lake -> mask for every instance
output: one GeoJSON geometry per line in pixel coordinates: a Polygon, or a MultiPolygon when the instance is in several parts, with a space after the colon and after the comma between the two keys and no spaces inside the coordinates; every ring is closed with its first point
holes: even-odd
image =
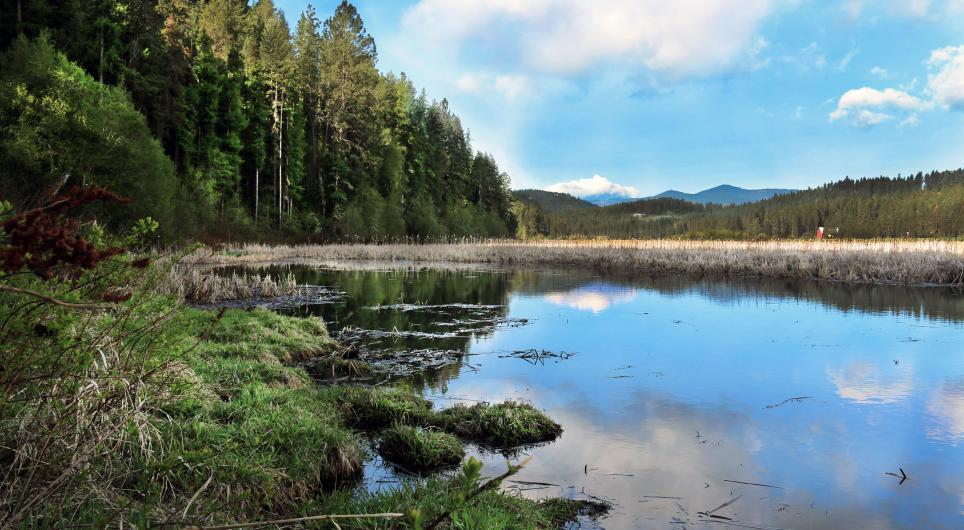
{"type": "MultiPolygon", "coordinates": [[[[323,318],[336,336],[370,354],[386,357],[384,368],[443,407],[460,400],[524,400],[544,410],[566,430],[556,442],[509,453],[515,462],[529,454],[533,460],[508,485],[523,495],[605,499],[615,505],[610,515],[598,523],[604,528],[964,528],[964,295],[952,290],[765,280],[609,277],[581,271],[462,268],[324,268],[299,266],[269,266],[271,272],[292,271],[301,283],[330,286],[345,293],[340,301],[294,309],[323,318]]],[[[385,488],[404,478],[375,457],[366,467],[366,488],[385,488]]],[[[474,448],[491,476],[505,471],[505,455],[474,448]]]]}

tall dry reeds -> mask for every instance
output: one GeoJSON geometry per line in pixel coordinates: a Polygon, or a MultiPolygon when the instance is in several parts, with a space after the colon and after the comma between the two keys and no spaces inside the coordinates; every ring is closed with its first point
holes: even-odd
{"type": "Polygon", "coordinates": [[[964,242],[935,240],[823,241],[765,241],[601,240],[554,240],[523,242],[515,240],[491,240],[460,244],[349,244],[286,246],[247,244],[221,252],[197,251],[188,258],[191,262],[210,264],[236,264],[281,261],[307,262],[353,260],[389,262],[443,262],[533,266],[563,266],[586,267],[603,271],[626,271],[644,274],[681,274],[816,279],[848,282],[917,285],[964,285],[964,242]]]}
{"type": "Polygon", "coordinates": [[[269,298],[294,295],[299,292],[299,286],[294,276],[289,274],[275,278],[267,274],[260,276],[259,274],[235,273],[224,275],[179,265],[172,268],[165,286],[165,291],[178,297],[178,299],[195,303],[213,303],[221,301],[242,300],[254,298],[269,298]]]}

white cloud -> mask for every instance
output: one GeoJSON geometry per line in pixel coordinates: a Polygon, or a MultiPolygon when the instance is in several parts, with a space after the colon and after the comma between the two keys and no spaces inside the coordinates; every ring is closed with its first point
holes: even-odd
{"type": "Polygon", "coordinates": [[[892,2],[891,3],[891,9],[899,14],[915,18],[923,18],[928,16],[931,11],[931,0],[897,0],[892,2]]]}
{"type": "Polygon", "coordinates": [[[534,92],[530,81],[526,76],[518,75],[500,75],[495,77],[494,84],[496,91],[510,100],[515,100],[524,98],[529,96],[534,92]]]}
{"type": "Polygon", "coordinates": [[[480,91],[485,83],[486,80],[484,75],[471,73],[465,73],[456,80],[456,85],[458,89],[465,92],[476,93],[480,91]]]}
{"type": "Polygon", "coordinates": [[[578,74],[602,65],[616,63],[642,66],[674,76],[702,75],[734,66],[744,58],[748,49],[757,45],[756,34],[760,22],[773,11],[779,0],[743,0],[737,8],[730,0],[679,0],[672,2],[657,0],[598,0],[591,2],[576,0],[421,0],[405,12],[403,22],[409,29],[427,37],[440,39],[450,43],[473,37],[491,36],[494,31],[505,37],[504,41],[530,66],[543,71],[560,74],[578,74]]]}
{"type": "Polygon", "coordinates": [[[864,9],[865,5],[863,0],[846,0],[841,7],[844,12],[850,19],[854,19],[858,18],[864,9]]]}
{"type": "Polygon", "coordinates": [[[912,114],[900,122],[899,127],[916,127],[920,124],[920,120],[917,114],[912,114]]]}
{"type": "Polygon", "coordinates": [[[849,19],[856,20],[866,12],[878,8],[886,15],[898,17],[924,19],[933,18],[942,14],[956,14],[964,11],[964,0],[889,0],[885,1],[879,0],[874,1],[860,0],[847,0],[842,3],[841,9],[849,19]]]}
{"type": "Polygon", "coordinates": [[[878,78],[883,79],[888,76],[888,71],[884,68],[878,66],[874,66],[868,71],[873,75],[878,78]]]}
{"type": "Polygon", "coordinates": [[[895,111],[910,112],[926,110],[934,106],[931,102],[923,100],[906,92],[891,88],[880,90],[868,87],[864,87],[856,89],[848,90],[839,98],[836,109],[828,115],[831,122],[842,119],[849,118],[853,124],[860,126],[872,126],[888,120],[894,117],[884,111],[895,111]]]}
{"type": "Polygon", "coordinates": [[[957,110],[964,110],[964,45],[954,47],[947,47],[932,51],[927,64],[937,71],[928,77],[928,87],[936,102],[946,108],[957,110]]]}
{"type": "Polygon", "coordinates": [[[594,175],[592,178],[576,180],[554,184],[546,188],[547,191],[566,193],[579,197],[583,197],[607,194],[618,195],[628,197],[639,197],[639,190],[635,187],[616,184],[612,182],[600,175],[594,175]]]}
{"type": "Polygon", "coordinates": [[[476,94],[497,93],[510,102],[514,102],[526,99],[534,95],[536,91],[533,80],[526,76],[515,74],[502,74],[498,75],[487,73],[464,73],[455,82],[456,87],[461,91],[476,94]]]}
{"type": "Polygon", "coordinates": [[[853,49],[846,53],[838,62],[836,66],[837,69],[842,71],[847,69],[850,64],[853,60],[860,52],[858,49],[853,49]]]}
{"type": "Polygon", "coordinates": [[[855,125],[862,127],[870,127],[884,122],[893,118],[893,116],[885,113],[872,111],[864,109],[861,109],[853,114],[852,118],[855,125]]]}

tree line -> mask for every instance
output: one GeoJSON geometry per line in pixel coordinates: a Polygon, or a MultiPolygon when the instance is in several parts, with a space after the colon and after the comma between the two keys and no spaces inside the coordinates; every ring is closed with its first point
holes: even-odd
{"type": "Polygon", "coordinates": [[[291,30],[283,13],[269,0],[249,4],[244,0],[20,0],[0,6],[0,91],[0,191],[19,208],[36,201],[48,190],[70,182],[104,184],[131,198],[129,206],[100,214],[105,223],[121,223],[149,214],[171,235],[194,237],[304,236],[328,239],[380,239],[407,236],[509,236],[516,230],[507,177],[492,156],[473,150],[470,135],[445,100],[431,100],[404,75],[379,72],[377,47],[354,6],[344,0],[325,21],[309,5],[291,30]]]}
{"type": "Polygon", "coordinates": [[[893,237],[964,237],[964,168],[950,171],[937,171],[902,177],[847,178],[818,187],[776,196],[766,200],[735,206],[705,205],[672,199],[639,200],[601,208],[583,208],[557,212],[547,211],[531,200],[516,206],[520,233],[530,237],[592,237],[601,236],[619,238],[687,237],[700,238],[790,238],[813,237],[821,225],[833,237],[858,238],[893,237]]]}

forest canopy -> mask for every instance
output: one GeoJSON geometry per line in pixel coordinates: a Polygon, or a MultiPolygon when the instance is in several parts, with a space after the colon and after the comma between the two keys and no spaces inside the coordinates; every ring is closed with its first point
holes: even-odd
{"type": "Polygon", "coordinates": [[[0,191],[20,209],[50,183],[99,183],[133,199],[122,217],[151,216],[160,220],[168,235],[232,237],[283,236],[334,239],[460,236],[510,236],[515,229],[507,176],[490,155],[473,150],[469,133],[444,100],[431,100],[403,74],[383,73],[377,69],[378,49],[354,6],[344,1],[323,21],[310,5],[292,27],[271,0],[248,3],[243,0],[36,0],[3,3],[0,19],[0,47],[6,50],[0,75],[0,141],[3,147],[0,191]]]}

